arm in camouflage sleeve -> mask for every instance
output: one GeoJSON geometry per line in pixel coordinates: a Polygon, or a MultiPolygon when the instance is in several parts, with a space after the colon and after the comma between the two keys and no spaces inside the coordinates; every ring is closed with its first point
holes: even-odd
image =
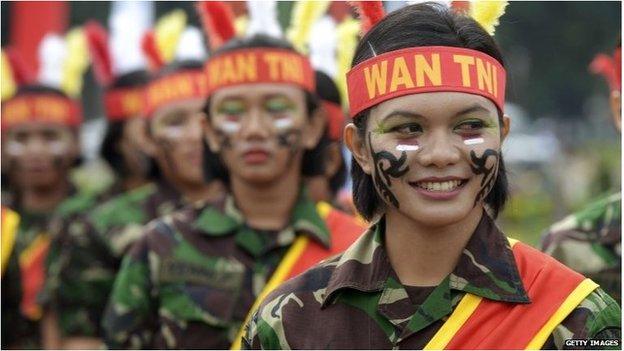
{"type": "Polygon", "coordinates": [[[134,244],[130,251],[124,258],[105,311],[103,321],[104,336],[107,347],[112,349],[129,348],[142,349],[150,347],[156,320],[156,305],[152,296],[152,284],[148,257],[150,252],[145,237],[134,244]]]}
{"type": "Polygon", "coordinates": [[[248,323],[244,326],[245,330],[242,340],[241,349],[244,350],[262,349],[259,338],[258,339],[257,327],[258,311],[256,310],[253,314],[248,323]]]}
{"type": "MultiPolygon", "coordinates": [[[[558,325],[541,349],[565,349],[564,341],[568,339],[616,339],[621,340],[621,310],[617,303],[607,294],[599,287],[577,306],[575,310],[558,325]]],[[[607,346],[601,346],[602,349],[611,349],[607,346]]],[[[619,346],[614,349],[620,349],[619,346]]]]}

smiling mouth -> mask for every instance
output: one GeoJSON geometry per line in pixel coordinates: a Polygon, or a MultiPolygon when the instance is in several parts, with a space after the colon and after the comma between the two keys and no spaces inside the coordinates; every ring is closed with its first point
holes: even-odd
{"type": "Polygon", "coordinates": [[[469,180],[450,180],[448,181],[441,181],[435,182],[431,181],[413,182],[408,183],[412,186],[425,190],[429,192],[437,192],[441,193],[448,192],[452,192],[464,186],[469,180]]]}

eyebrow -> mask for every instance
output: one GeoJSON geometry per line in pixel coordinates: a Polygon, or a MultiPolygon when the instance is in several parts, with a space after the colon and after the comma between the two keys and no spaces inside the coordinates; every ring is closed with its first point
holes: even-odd
{"type": "Polygon", "coordinates": [[[484,112],[488,114],[488,116],[491,112],[491,111],[479,104],[476,104],[472,106],[458,112],[453,116],[456,117],[476,112],[484,112]]]}

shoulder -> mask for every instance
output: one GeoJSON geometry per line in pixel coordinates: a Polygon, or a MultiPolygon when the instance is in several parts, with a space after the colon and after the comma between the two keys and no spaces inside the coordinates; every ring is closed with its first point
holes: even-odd
{"type": "Polygon", "coordinates": [[[106,201],[93,209],[89,217],[96,225],[100,231],[104,231],[108,228],[115,226],[148,221],[143,212],[143,203],[156,192],[156,187],[151,183],[128,192],[120,194],[106,201]]]}
{"type": "MultiPolygon", "coordinates": [[[[607,294],[600,287],[591,293],[556,327],[552,334],[555,343],[566,339],[574,338],[591,339],[614,338],[620,338],[621,334],[621,310],[617,303],[607,294]]],[[[565,345],[556,345],[562,347],[565,345]]]]}

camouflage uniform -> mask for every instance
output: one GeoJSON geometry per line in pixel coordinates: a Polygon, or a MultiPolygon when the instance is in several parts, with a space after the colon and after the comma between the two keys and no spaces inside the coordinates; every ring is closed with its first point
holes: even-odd
{"type": "Polygon", "coordinates": [[[620,304],[621,298],[621,193],[617,193],[594,202],[582,210],[565,218],[552,226],[544,236],[542,242],[543,251],[573,269],[594,280],[620,304]]]}
{"type": "MultiPolygon", "coordinates": [[[[437,332],[465,294],[469,293],[488,299],[513,303],[528,303],[529,299],[521,280],[509,243],[490,218],[485,215],[466,246],[453,272],[436,287],[408,287],[401,284],[389,261],[384,245],[384,219],[374,225],[344,253],[326,261],[281,285],[266,298],[247,326],[243,347],[249,349],[422,349],[437,332]]],[[[561,348],[563,339],[574,337],[620,337],[620,308],[610,297],[599,289],[591,294],[558,326],[548,339],[543,348],[561,348]]]]}
{"type": "Polygon", "coordinates": [[[20,269],[20,260],[25,251],[30,248],[37,238],[46,240],[50,238],[49,229],[51,218],[56,215],[61,216],[69,215],[83,211],[92,204],[93,195],[79,192],[72,188],[69,197],[61,203],[53,213],[32,213],[18,210],[20,219],[14,245],[5,274],[2,278],[2,348],[12,347],[25,348],[40,348],[40,336],[39,323],[40,313],[34,313],[30,316],[24,316],[20,308],[20,304],[23,298],[22,283],[22,273],[20,269]]]}
{"type": "Polygon", "coordinates": [[[196,205],[149,224],[146,233],[125,258],[106,312],[104,322],[107,347],[112,348],[181,348],[228,349],[255,300],[297,236],[306,235],[326,248],[330,246],[330,234],[326,224],[317,211],[316,207],[303,190],[299,195],[288,224],[284,229],[277,231],[256,230],[246,225],[243,216],[235,206],[233,197],[229,195],[219,203],[196,205]]]}
{"type": "Polygon", "coordinates": [[[146,185],[115,197],[99,205],[85,215],[58,221],[52,228],[53,240],[48,258],[48,268],[46,286],[40,300],[57,312],[61,332],[63,336],[101,336],[101,317],[124,253],[138,237],[144,224],[153,219],[171,212],[183,206],[184,202],[179,193],[164,183],[146,185]]]}

